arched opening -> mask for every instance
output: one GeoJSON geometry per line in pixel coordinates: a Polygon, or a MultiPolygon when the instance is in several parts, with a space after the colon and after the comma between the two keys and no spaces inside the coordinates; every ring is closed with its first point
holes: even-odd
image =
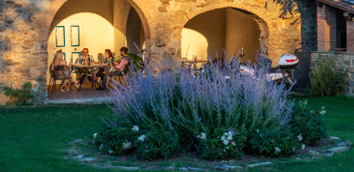
{"type": "MultiPolygon", "coordinates": [[[[138,53],[144,47],[145,37],[142,22],[137,12],[127,0],[87,0],[83,1],[79,0],[67,0],[56,13],[52,21],[49,32],[48,44],[47,48],[48,54],[48,67],[51,63],[57,50],[62,50],[67,63],[71,62],[75,63],[76,60],[82,53],[83,48],[89,48],[89,54],[93,56],[95,61],[104,61],[104,49],[110,49],[115,57],[119,56],[119,49],[126,45],[131,53],[138,53]]],[[[49,84],[50,78],[50,73],[48,69],[47,76],[47,85],[49,84]]],[[[51,99],[51,91],[48,95],[48,98],[51,99]]]]}
{"type": "Polygon", "coordinates": [[[210,11],[198,15],[194,17],[186,23],[182,31],[182,42],[181,46],[182,58],[186,58],[190,60],[197,55],[198,60],[206,60],[207,56],[213,59],[217,57],[220,58],[230,57],[243,47],[246,55],[241,61],[249,60],[254,61],[255,56],[257,51],[264,40],[264,36],[262,36],[262,32],[267,32],[267,29],[263,29],[259,24],[259,21],[254,20],[254,16],[239,10],[232,8],[224,8],[210,11]],[[199,37],[196,35],[201,35],[206,39],[206,43],[199,43],[202,41],[202,37],[195,39],[189,39],[192,37],[199,37]],[[192,30],[195,32],[190,32],[187,30],[192,30]],[[187,50],[193,48],[197,50],[189,50],[187,50]]]}

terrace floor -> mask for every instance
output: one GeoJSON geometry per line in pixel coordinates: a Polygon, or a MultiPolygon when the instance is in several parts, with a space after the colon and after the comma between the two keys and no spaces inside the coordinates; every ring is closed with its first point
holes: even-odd
{"type": "MultiPolygon", "coordinates": [[[[97,103],[106,101],[108,99],[109,95],[109,91],[107,90],[101,90],[103,91],[96,90],[95,85],[93,89],[91,83],[87,83],[82,86],[79,93],[77,88],[73,85],[73,91],[71,92],[61,92],[60,89],[60,85],[57,85],[55,90],[52,94],[52,85],[48,90],[48,103],[76,103],[93,102],[97,103]]],[[[96,87],[98,87],[97,84],[96,87]]]]}

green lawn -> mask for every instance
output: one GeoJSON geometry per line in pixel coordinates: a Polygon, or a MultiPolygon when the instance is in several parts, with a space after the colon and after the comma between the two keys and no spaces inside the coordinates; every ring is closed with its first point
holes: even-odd
{"type": "MultiPolygon", "coordinates": [[[[0,171],[16,171],[20,172],[29,171],[40,172],[61,171],[66,172],[115,171],[112,169],[100,169],[83,164],[78,163],[66,158],[67,152],[64,151],[70,148],[68,142],[78,139],[87,139],[102,128],[103,123],[100,118],[110,116],[110,109],[104,105],[75,105],[71,106],[57,105],[43,107],[33,108],[0,109],[0,171]]],[[[344,97],[322,99],[318,98],[308,100],[308,104],[314,109],[318,109],[322,106],[326,106],[327,113],[324,117],[327,125],[329,135],[337,136],[350,141],[354,144],[354,100],[344,97]]],[[[354,148],[349,151],[330,158],[328,158],[306,162],[284,162],[269,166],[252,169],[248,171],[354,171],[354,148]]]]}

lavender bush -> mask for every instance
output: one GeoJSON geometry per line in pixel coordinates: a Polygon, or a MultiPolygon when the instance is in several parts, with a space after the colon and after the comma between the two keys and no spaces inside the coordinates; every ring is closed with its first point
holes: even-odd
{"type": "Polygon", "coordinates": [[[222,68],[220,63],[211,65],[198,75],[192,73],[186,68],[178,68],[172,71],[161,69],[159,74],[155,76],[155,74],[150,67],[146,67],[144,73],[139,72],[135,73],[133,77],[127,79],[126,85],[117,84],[111,91],[115,98],[110,106],[117,117],[126,119],[132,123],[141,126],[155,125],[165,130],[169,130],[181,137],[192,138],[202,132],[210,134],[216,129],[221,127],[250,132],[259,129],[279,128],[287,124],[293,103],[287,99],[289,91],[284,89],[284,85],[277,85],[267,81],[266,68],[256,68],[255,75],[241,75],[234,70],[238,68],[239,62],[236,61],[231,64],[225,62],[222,68]]]}
{"type": "MultiPolygon", "coordinates": [[[[216,64],[205,65],[202,71],[192,71],[186,66],[171,70],[157,66],[151,66],[146,61],[144,71],[138,71],[128,78],[124,85],[117,83],[110,90],[114,98],[108,104],[117,120],[106,120],[108,127],[117,126],[123,121],[131,126],[138,125],[142,130],[147,131],[151,128],[169,133],[179,143],[174,144],[173,148],[180,147],[195,150],[207,159],[233,158],[241,154],[243,148],[261,151],[264,139],[258,139],[259,131],[270,133],[274,133],[290,127],[289,123],[291,119],[292,109],[294,104],[292,100],[287,99],[290,93],[283,84],[278,84],[267,80],[268,65],[252,66],[255,70],[254,75],[238,73],[240,62],[236,60],[226,61],[219,60],[216,64]],[[245,144],[252,140],[253,146],[247,148],[245,144]],[[159,74],[155,73],[155,68],[159,68],[159,74]],[[225,139],[225,132],[231,140],[225,139]],[[210,148],[205,145],[212,145],[216,148],[210,148]],[[223,152],[215,152],[215,150],[226,150],[223,152]]],[[[279,149],[300,147],[286,144],[290,141],[281,139],[267,150],[274,152],[279,149]]],[[[157,156],[152,151],[143,155],[145,160],[157,156]]],[[[158,143],[164,145],[170,144],[167,138],[158,143]]],[[[286,132],[286,137],[297,137],[286,132]]],[[[146,139],[154,137],[147,134],[146,139]]],[[[286,149],[281,152],[290,152],[286,149]]],[[[280,155],[279,151],[274,155],[280,155]]],[[[278,134],[280,139],[283,136],[278,134]]]]}

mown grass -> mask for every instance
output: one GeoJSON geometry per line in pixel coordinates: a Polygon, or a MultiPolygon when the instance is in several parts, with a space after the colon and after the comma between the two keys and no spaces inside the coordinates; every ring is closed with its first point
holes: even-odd
{"type": "MultiPolygon", "coordinates": [[[[354,98],[350,98],[342,96],[337,97],[315,98],[308,99],[308,105],[313,109],[319,109],[323,106],[327,107],[326,108],[326,113],[324,117],[325,122],[329,136],[336,136],[354,143],[354,98]]],[[[338,171],[345,172],[354,171],[354,149],[350,149],[349,151],[330,157],[317,160],[313,160],[308,162],[298,161],[287,161],[270,166],[266,167],[262,167],[254,169],[250,169],[249,171],[276,171],[299,172],[309,171],[316,172],[329,172],[338,171]]],[[[304,99],[298,99],[299,101],[304,99]]]]}
{"type": "MultiPolygon", "coordinates": [[[[71,147],[67,143],[77,139],[87,139],[102,128],[103,124],[100,118],[110,117],[110,109],[105,105],[52,105],[43,107],[29,108],[0,109],[0,172],[20,172],[33,171],[40,172],[61,171],[65,172],[118,171],[123,171],[119,169],[101,169],[84,164],[81,164],[70,159],[65,158],[67,154],[66,150],[71,147]]],[[[329,135],[337,136],[354,143],[354,98],[341,97],[319,98],[313,98],[308,100],[309,107],[314,110],[326,105],[326,114],[324,117],[328,130],[329,135]]],[[[344,153],[336,155],[333,157],[316,160],[312,160],[308,162],[298,161],[278,161],[273,165],[249,169],[243,171],[353,171],[354,167],[354,148],[344,153]]]]}

